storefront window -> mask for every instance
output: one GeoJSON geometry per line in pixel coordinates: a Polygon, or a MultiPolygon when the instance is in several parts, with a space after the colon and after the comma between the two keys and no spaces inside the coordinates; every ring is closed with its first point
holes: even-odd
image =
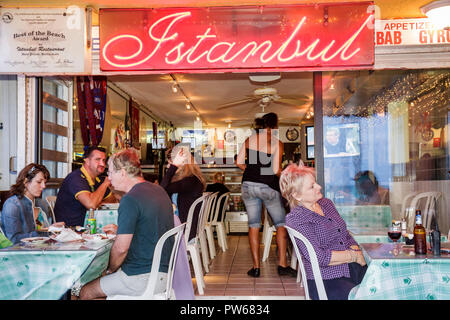
{"type": "Polygon", "coordinates": [[[40,145],[40,159],[42,164],[46,166],[50,173],[51,178],[47,185],[47,189],[45,189],[43,196],[51,195],[55,195],[60,182],[69,172],[69,117],[72,106],[71,102],[71,82],[59,79],[47,77],[38,80],[43,84],[39,87],[41,91],[42,98],[40,125],[39,123],[41,136],[40,145]]]}
{"type": "Polygon", "coordinates": [[[324,165],[324,194],[338,205],[385,205],[390,207],[393,219],[403,218],[402,205],[407,195],[413,192],[435,191],[444,194],[436,210],[442,207],[439,218],[448,232],[449,220],[444,208],[449,208],[449,151],[450,143],[448,138],[449,130],[450,72],[447,68],[439,70],[396,70],[341,72],[323,72],[323,143],[324,165]]]}

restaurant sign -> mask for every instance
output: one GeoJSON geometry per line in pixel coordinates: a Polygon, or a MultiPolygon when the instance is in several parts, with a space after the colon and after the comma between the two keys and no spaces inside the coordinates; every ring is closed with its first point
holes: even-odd
{"type": "Polygon", "coordinates": [[[190,72],[206,70],[213,71],[265,69],[270,70],[289,69],[293,70],[306,69],[318,69],[334,67],[368,67],[374,64],[374,17],[373,6],[371,2],[364,3],[300,5],[218,7],[200,8],[117,9],[100,9],[100,67],[102,71],[141,70],[160,72],[174,70],[190,72]]]}
{"type": "Polygon", "coordinates": [[[28,73],[57,72],[84,72],[84,63],[86,43],[85,34],[85,8],[73,7],[67,8],[0,8],[0,45],[1,49],[0,60],[0,73],[13,73],[24,72],[28,73]]]}
{"type": "Polygon", "coordinates": [[[375,25],[375,40],[377,46],[386,46],[421,45],[450,44],[450,30],[439,29],[433,25],[430,19],[423,18],[421,19],[407,19],[385,20],[376,20],[375,25]]]}

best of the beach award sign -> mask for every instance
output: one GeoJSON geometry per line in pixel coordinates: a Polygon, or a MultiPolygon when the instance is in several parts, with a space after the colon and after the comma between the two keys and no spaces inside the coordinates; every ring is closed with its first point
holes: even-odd
{"type": "Polygon", "coordinates": [[[85,71],[86,38],[85,33],[85,8],[73,7],[67,8],[0,8],[0,45],[1,49],[0,58],[0,73],[76,73],[85,71]]]}

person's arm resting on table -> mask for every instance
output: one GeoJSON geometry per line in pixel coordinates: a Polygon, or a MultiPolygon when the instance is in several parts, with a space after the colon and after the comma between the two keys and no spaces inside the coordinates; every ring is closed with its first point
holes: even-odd
{"type": "Polygon", "coordinates": [[[94,208],[96,208],[102,203],[105,193],[110,185],[110,183],[109,179],[105,179],[105,181],[100,185],[96,191],[92,192],[87,191],[83,191],[77,194],[76,196],[77,200],[81,202],[87,209],[94,208]]]}
{"type": "Polygon", "coordinates": [[[114,193],[111,189],[110,187],[109,191],[109,195],[108,193],[107,196],[102,200],[101,204],[106,203],[115,203],[119,202],[115,196],[114,193]]]}

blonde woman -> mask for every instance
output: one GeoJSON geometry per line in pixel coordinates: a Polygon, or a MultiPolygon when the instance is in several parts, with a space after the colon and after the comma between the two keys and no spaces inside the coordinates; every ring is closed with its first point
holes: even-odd
{"type": "MultiPolygon", "coordinates": [[[[363,255],[358,245],[346,228],[346,224],[336,209],[332,201],[323,197],[320,186],[316,182],[314,169],[307,167],[290,164],[282,173],[280,177],[280,188],[283,195],[289,202],[291,211],[286,217],[286,225],[298,231],[310,241],[317,255],[320,269],[328,299],[333,300],[346,300],[351,289],[361,282],[367,268],[363,255]]],[[[301,241],[297,241],[297,245],[301,253],[305,268],[310,295],[313,300],[319,300],[315,284],[311,265],[306,247],[301,241]]]]}
{"type": "MultiPolygon", "coordinates": [[[[166,173],[160,184],[167,192],[171,198],[173,194],[177,194],[176,204],[179,218],[182,223],[186,222],[189,210],[193,202],[202,195],[206,185],[205,180],[198,165],[194,163],[194,159],[190,152],[189,146],[181,144],[177,144],[168,154],[168,168],[166,173]]],[[[189,239],[195,237],[198,221],[198,216],[200,208],[198,205],[194,213],[189,239]]]]}

